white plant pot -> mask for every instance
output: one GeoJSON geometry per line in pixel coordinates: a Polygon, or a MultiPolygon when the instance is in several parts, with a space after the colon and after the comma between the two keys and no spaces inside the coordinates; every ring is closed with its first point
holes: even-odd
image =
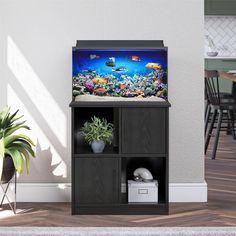
{"type": "Polygon", "coordinates": [[[104,149],[105,145],[105,142],[101,140],[95,140],[97,141],[93,141],[91,144],[91,147],[94,153],[102,153],[104,149]]]}

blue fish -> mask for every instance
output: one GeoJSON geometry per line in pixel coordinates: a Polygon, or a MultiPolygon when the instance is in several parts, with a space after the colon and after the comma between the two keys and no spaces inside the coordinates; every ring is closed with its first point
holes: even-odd
{"type": "Polygon", "coordinates": [[[117,68],[112,68],[112,72],[123,73],[127,72],[128,71],[126,67],[122,66],[117,68]]]}

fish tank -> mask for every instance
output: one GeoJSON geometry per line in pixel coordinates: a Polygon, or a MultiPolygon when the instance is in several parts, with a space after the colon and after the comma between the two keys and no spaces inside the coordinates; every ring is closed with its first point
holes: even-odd
{"type": "Polygon", "coordinates": [[[144,100],[148,98],[163,100],[163,101],[167,100],[168,95],[167,78],[167,47],[143,47],[139,45],[139,47],[96,47],[90,48],[77,46],[73,48],[72,70],[73,76],[73,80],[72,84],[73,90],[73,99],[78,100],[81,98],[89,100],[102,98],[103,100],[129,100],[128,98],[144,100]]]}

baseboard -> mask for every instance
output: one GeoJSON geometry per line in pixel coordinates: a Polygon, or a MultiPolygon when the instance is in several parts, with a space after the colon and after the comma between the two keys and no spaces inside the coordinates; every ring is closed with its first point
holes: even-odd
{"type": "MultiPolygon", "coordinates": [[[[16,198],[17,202],[70,202],[71,200],[71,184],[69,183],[17,183],[17,191],[16,198]]],[[[11,184],[9,188],[9,197],[12,201],[14,198],[14,184],[11,184]]],[[[0,200],[2,196],[2,193],[0,190],[0,200]]]]}
{"type": "MultiPolygon", "coordinates": [[[[17,202],[71,202],[71,184],[69,183],[17,183],[17,202]]],[[[207,202],[207,182],[201,183],[170,183],[169,188],[169,198],[170,202],[207,202]]],[[[9,189],[9,196],[12,201],[14,198],[14,185],[12,184],[9,189]]],[[[0,199],[2,195],[2,191],[0,197],[0,199]]]]}
{"type": "Polygon", "coordinates": [[[207,202],[207,184],[205,181],[202,183],[170,183],[169,186],[169,201],[172,202],[207,202]]]}

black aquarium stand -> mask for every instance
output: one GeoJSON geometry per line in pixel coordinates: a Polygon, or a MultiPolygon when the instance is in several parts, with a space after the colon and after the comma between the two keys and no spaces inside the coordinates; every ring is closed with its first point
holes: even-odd
{"type": "Polygon", "coordinates": [[[70,103],[72,119],[72,214],[168,214],[169,206],[168,190],[169,180],[169,159],[168,155],[169,125],[169,111],[170,103],[166,101],[156,102],[134,101],[128,102],[73,102],[70,103]],[[132,179],[133,171],[140,166],[149,169],[153,175],[154,179],[157,179],[159,185],[158,190],[158,203],[128,203],[128,192],[127,185],[128,179],[132,179]],[[79,132],[84,122],[91,119],[93,115],[106,119],[114,124],[114,132],[113,143],[106,146],[103,153],[99,154],[93,153],[89,145],[85,143],[79,132]]]}

